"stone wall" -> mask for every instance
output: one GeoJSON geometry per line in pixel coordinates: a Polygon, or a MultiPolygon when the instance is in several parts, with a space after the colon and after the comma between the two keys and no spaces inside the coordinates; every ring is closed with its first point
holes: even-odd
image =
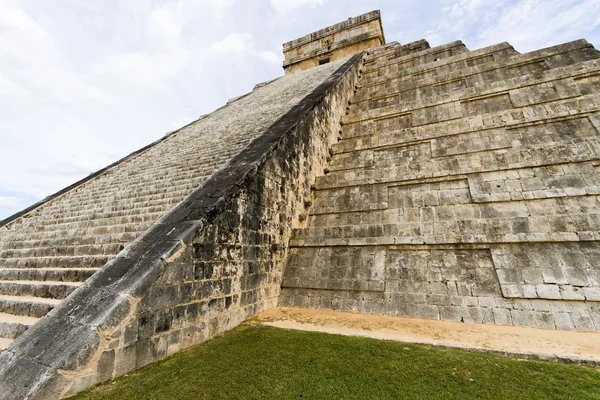
{"type": "Polygon", "coordinates": [[[326,67],[323,82],[274,123],[181,203],[160,219],[63,302],[9,346],[0,356],[0,399],[51,399],[71,395],[92,385],[122,375],[221,333],[260,311],[276,304],[291,228],[303,225],[307,197],[316,175],[322,174],[331,144],[336,141],[340,119],[346,107],[357,77],[359,56],[326,67]]]}
{"type": "Polygon", "coordinates": [[[460,41],[425,49],[422,42],[376,50],[366,56],[357,90],[343,122],[342,133],[325,176],[318,179],[307,227],[295,231],[283,285],[281,305],[375,313],[468,322],[516,325],[550,329],[600,331],[600,271],[598,253],[600,249],[600,83],[600,54],[588,43],[582,40],[520,55],[507,42],[470,52],[460,41]]]}

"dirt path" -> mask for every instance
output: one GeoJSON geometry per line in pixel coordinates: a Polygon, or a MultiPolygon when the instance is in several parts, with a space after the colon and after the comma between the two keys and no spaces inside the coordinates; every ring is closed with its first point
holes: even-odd
{"type": "Polygon", "coordinates": [[[367,337],[381,339],[501,353],[521,357],[568,362],[573,362],[600,366],[600,333],[560,331],[497,325],[473,324],[388,316],[293,308],[275,308],[259,314],[252,322],[274,327],[367,337]]]}

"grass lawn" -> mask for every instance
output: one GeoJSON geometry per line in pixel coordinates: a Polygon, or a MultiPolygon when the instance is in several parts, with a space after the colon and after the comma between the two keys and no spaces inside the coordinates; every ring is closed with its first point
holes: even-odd
{"type": "Polygon", "coordinates": [[[253,326],[241,326],[233,331],[133,373],[80,394],[76,399],[168,399],[412,399],[600,399],[600,371],[589,368],[545,362],[523,361],[488,354],[436,348],[381,340],[253,326]]]}

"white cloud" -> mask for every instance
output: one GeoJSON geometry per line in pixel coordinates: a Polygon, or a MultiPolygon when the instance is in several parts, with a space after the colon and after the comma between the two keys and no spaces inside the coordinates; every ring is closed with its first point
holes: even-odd
{"type": "Polygon", "coordinates": [[[22,197],[12,196],[6,196],[0,195],[0,220],[1,220],[25,208],[29,205],[22,197]]]}
{"type": "Polygon", "coordinates": [[[262,50],[257,50],[255,47],[253,38],[250,33],[230,33],[222,39],[214,43],[207,48],[206,52],[212,56],[219,56],[223,57],[235,54],[256,58],[267,63],[281,65],[283,59],[283,55],[274,51],[262,50]]]}
{"type": "Polygon", "coordinates": [[[600,46],[600,3],[596,0],[430,0],[371,0],[255,0],[115,0],[111,1],[63,0],[58,8],[54,2],[23,0],[0,0],[0,176],[0,196],[7,207],[0,206],[0,219],[78,180],[223,104],[230,98],[250,91],[256,83],[273,79],[283,74],[281,44],[332,24],[374,9],[381,9],[387,40],[405,43],[426,37],[433,46],[461,38],[472,49],[509,40],[520,52],[583,37],[600,46]]]}
{"type": "Polygon", "coordinates": [[[436,22],[435,27],[427,31],[426,35],[430,42],[437,45],[461,38],[469,48],[473,49],[507,41],[520,51],[525,52],[584,37],[597,38],[600,25],[600,3],[596,0],[499,0],[493,2],[481,0],[460,0],[447,2],[443,8],[443,15],[436,22]]]}
{"type": "Polygon", "coordinates": [[[188,63],[191,54],[186,50],[177,50],[179,51],[150,53],[142,52],[135,52],[120,54],[109,55],[105,60],[91,67],[91,71],[95,74],[103,76],[106,79],[116,79],[126,84],[155,89],[161,88],[165,83],[164,81],[180,72],[188,63]]]}
{"type": "Polygon", "coordinates": [[[0,208],[6,208],[18,210],[19,208],[23,206],[21,199],[17,197],[5,196],[0,196],[0,208]]]}
{"type": "Polygon", "coordinates": [[[251,34],[247,33],[230,33],[223,38],[215,42],[208,47],[206,51],[213,55],[223,55],[239,53],[250,51],[253,47],[251,34]]]}
{"type": "Polygon", "coordinates": [[[299,8],[308,6],[312,8],[323,5],[325,0],[270,0],[270,3],[273,9],[280,13],[286,14],[294,11],[299,8]]]}
{"type": "Polygon", "coordinates": [[[284,58],[282,54],[274,51],[256,51],[256,54],[259,59],[265,62],[273,64],[280,65],[282,64],[284,58]]]}

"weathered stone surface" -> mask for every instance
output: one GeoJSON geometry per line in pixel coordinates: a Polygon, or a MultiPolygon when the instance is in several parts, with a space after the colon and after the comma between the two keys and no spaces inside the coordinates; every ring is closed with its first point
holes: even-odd
{"type": "Polygon", "coordinates": [[[318,177],[306,228],[295,229],[283,282],[280,305],[366,312],[477,323],[508,324],[553,329],[598,331],[600,288],[599,220],[600,90],[596,76],[600,70],[600,54],[584,41],[577,41],[520,55],[507,42],[471,52],[459,41],[431,49],[423,42],[402,46],[395,44],[369,52],[364,62],[362,76],[343,122],[340,141],[334,145],[327,176],[318,177]],[[364,257],[376,251],[384,265],[364,257]],[[344,261],[351,254],[355,263],[344,261]]]}

